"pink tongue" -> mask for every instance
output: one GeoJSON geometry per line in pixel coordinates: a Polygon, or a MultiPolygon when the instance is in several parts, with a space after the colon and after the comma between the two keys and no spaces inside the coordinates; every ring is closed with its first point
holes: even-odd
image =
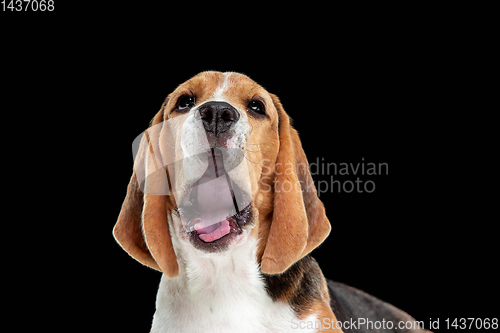
{"type": "Polygon", "coordinates": [[[211,225],[204,228],[201,222],[194,225],[194,227],[200,238],[205,242],[211,242],[219,239],[226,235],[230,232],[230,228],[229,223],[227,219],[220,222],[211,225]]]}

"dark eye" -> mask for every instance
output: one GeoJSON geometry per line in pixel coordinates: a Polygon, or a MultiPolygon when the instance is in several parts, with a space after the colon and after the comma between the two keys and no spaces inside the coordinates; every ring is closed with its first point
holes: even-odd
{"type": "Polygon", "coordinates": [[[184,95],[179,98],[176,109],[180,110],[184,110],[190,108],[195,104],[195,100],[194,96],[186,95],[184,95]]]}
{"type": "Polygon", "coordinates": [[[257,100],[252,100],[248,105],[248,109],[256,113],[261,115],[265,115],[265,110],[264,106],[262,102],[257,100]]]}

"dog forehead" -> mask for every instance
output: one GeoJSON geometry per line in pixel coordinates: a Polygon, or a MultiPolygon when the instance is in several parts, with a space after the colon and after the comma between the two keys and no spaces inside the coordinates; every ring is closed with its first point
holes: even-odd
{"type": "Polygon", "coordinates": [[[202,101],[210,99],[222,99],[229,100],[236,103],[252,98],[254,94],[265,92],[267,94],[263,88],[246,75],[234,72],[223,72],[209,71],[200,73],[184,83],[176,90],[189,90],[196,95],[198,100],[202,101]]]}
{"type": "MultiPolygon", "coordinates": [[[[180,97],[187,94],[194,95],[197,105],[210,101],[223,101],[228,102],[242,112],[246,109],[249,102],[255,99],[262,101],[265,105],[267,115],[274,129],[277,129],[278,119],[278,113],[272,95],[265,89],[246,75],[234,72],[226,72],[209,71],[202,72],[181,84],[171,93],[167,96],[167,104],[165,107],[165,119],[176,118],[179,114],[171,112],[175,107],[180,97]]],[[[256,120],[251,117],[251,122],[262,122],[262,119],[256,120]]],[[[268,122],[264,118],[264,123],[268,122]]]]}

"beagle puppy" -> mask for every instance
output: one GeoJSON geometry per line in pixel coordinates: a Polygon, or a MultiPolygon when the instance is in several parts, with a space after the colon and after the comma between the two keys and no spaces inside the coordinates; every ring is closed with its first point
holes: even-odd
{"type": "Polygon", "coordinates": [[[251,332],[343,332],[365,330],[355,321],[359,318],[393,322],[413,320],[406,313],[353,288],[326,280],[317,263],[309,254],[326,239],[331,228],[311,177],[307,160],[297,133],[277,97],[246,76],[232,72],[212,72],[200,73],[181,85],[168,96],[146,131],[134,141],[134,169],[123,205],[113,232],[115,239],[129,255],[141,263],[163,273],[158,292],[151,333],[192,332],[236,333],[251,332]]]}

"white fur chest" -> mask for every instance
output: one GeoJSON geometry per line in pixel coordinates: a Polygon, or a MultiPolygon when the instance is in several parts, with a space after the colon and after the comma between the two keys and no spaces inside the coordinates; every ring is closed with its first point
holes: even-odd
{"type": "Polygon", "coordinates": [[[303,330],[297,329],[292,320],[296,317],[289,305],[285,303],[273,302],[267,293],[255,259],[255,243],[250,247],[248,243],[223,256],[201,258],[191,250],[186,250],[192,253],[183,253],[179,275],[175,278],[169,279],[163,276],[160,283],[151,333],[181,332],[186,333],[232,333],[311,332],[315,330],[303,330]]]}

